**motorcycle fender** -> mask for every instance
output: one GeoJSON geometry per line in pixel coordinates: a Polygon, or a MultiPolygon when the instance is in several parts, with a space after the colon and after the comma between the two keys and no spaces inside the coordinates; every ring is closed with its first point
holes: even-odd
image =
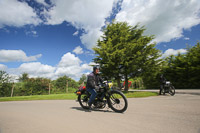
{"type": "Polygon", "coordinates": [[[112,90],[108,93],[110,94],[114,92],[116,92],[123,93],[119,90],[112,90]]]}
{"type": "Polygon", "coordinates": [[[112,90],[108,92],[108,97],[107,97],[108,99],[110,95],[114,92],[118,92],[124,94],[119,90],[112,90]]]}
{"type": "Polygon", "coordinates": [[[86,92],[84,91],[86,90],[77,90],[75,93],[75,94],[80,95],[86,92]]]}
{"type": "Polygon", "coordinates": [[[81,91],[76,91],[77,96],[78,95],[81,95],[82,94],[81,91]]]}

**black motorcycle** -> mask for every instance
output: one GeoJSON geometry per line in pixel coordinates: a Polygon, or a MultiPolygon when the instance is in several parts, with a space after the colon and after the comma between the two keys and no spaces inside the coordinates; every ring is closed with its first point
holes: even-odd
{"type": "Polygon", "coordinates": [[[175,88],[170,81],[166,81],[163,86],[163,89],[161,90],[161,94],[165,95],[165,93],[168,93],[172,96],[176,95],[175,94],[175,88]]]}
{"type": "MultiPolygon", "coordinates": [[[[94,109],[101,109],[105,108],[108,103],[108,107],[112,109],[114,111],[119,113],[123,113],[127,109],[128,105],[128,103],[127,99],[123,93],[121,91],[117,90],[113,90],[109,87],[109,83],[106,81],[104,81],[103,84],[101,84],[99,89],[97,90],[96,90],[98,95],[97,96],[94,101],[92,107],[94,109]]],[[[89,99],[91,95],[85,88],[83,89],[79,89],[76,93],[78,96],[78,101],[81,106],[83,109],[87,109],[89,108],[88,103],[89,99]]]]}

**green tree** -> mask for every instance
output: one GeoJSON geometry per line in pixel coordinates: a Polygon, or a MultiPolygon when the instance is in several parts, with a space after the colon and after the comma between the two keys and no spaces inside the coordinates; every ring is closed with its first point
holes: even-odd
{"type": "Polygon", "coordinates": [[[187,88],[188,81],[189,77],[188,72],[188,67],[187,63],[188,63],[186,60],[186,55],[180,54],[180,53],[176,56],[172,55],[165,60],[168,62],[168,63],[165,69],[164,74],[168,80],[169,80],[173,83],[175,87],[182,88],[187,88]]]}
{"type": "Polygon", "coordinates": [[[9,74],[4,71],[0,71],[0,83],[8,83],[10,79],[10,78],[9,74]]]}
{"type": "Polygon", "coordinates": [[[46,78],[42,78],[38,77],[39,78],[29,78],[25,80],[23,80],[23,82],[16,83],[15,95],[20,95],[24,96],[27,95],[33,95],[48,94],[49,84],[51,81],[51,80],[46,78]]]}
{"type": "Polygon", "coordinates": [[[79,85],[85,82],[86,82],[87,77],[86,74],[83,74],[79,80],[79,85]]]}
{"type": "Polygon", "coordinates": [[[176,88],[200,88],[199,82],[200,80],[200,44],[198,41],[197,44],[195,46],[187,48],[187,53],[185,54],[179,54],[176,56],[171,56],[166,59],[167,64],[168,63],[165,68],[165,74],[169,80],[171,80],[176,88]]]}
{"type": "Polygon", "coordinates": [[[28,73],[23,73],[22,76],[20,76],[18,80],[21,82],[27,81],[29,78],[29,77],[28,73]]]}
{"type": "Polygon", "coordinates": [[[61,76],[63,77],[59,77],[54,83],[55,88],[61,91],[62,92],[64,92],[67,86],[67,81],[68,83],[68,87],[71,88],[78,88],[78,83],[74,80],[67,76],[61,76]]]}
{"type": "Polygon", "coordinates": [[[11,92],[12,84],[10,82],[11,78],[8,73],[7,73],[4,71],[0,71],[0,97],[10,96],[11,92]]]}
{"type": "Polygon", "coordinates": [[[186,59],[188,63],[189,69],[188,71],[189,75],[190,79],[189,77],[189,83],[191,84],[188,84],[190,88],[200,88],[199,82],[200,80],[200,42],[196,42],[198,43],[187,51],[189,52],[185,55],[187,55],[187,59],[186,59]]]}
{"type": "Polygon", "coordinates": [[[97,45],[94,49],[96,55],[97,55],[95,59],[94,57],[94,62],[99,63],[101,68],[102,73],[110,78],[113,77],[117,80],[118,80],[118,86],[119,84],[119,80],[121,75],[125,77],[125,89],[127,92],[128,88],[128,80],[129,78],[133,78],[139,76],[147,71],[149,71],[155,66],[159,65],[160,60],[158,58],[161,56],[160,51],[155,48],[156,43],[151,43],[151,41],[155,38],[152,36],[144,36],[143,33],[145,31],[144,27],[139,27],[139,25],[137,25],[133,27],[129,25],[125,22],[114,22],[110,24],[104,29],[104,34],[100,40],[99,38],[97,45]]]}

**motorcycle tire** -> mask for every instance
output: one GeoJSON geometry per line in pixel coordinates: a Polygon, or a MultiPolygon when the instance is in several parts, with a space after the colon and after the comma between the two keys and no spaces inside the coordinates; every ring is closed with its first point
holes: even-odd
{"type": "Polygon", "coordinates": [[[126,98],[122,92],[118,91],[114,90],[116,91],[111,91],[111,92],[108,99],[108,106],[114,111],[118,113],[122,113],[127,110],[128,104],[127,98],[126,98]],[[118,109],[119,106],[120,108],[121,104],[122,106],[122,108],[118,109]],[[123,104],[124,102],[124,105],[122,105],[123,104]]]}
{"type": "Polygon", "coordinates": [[[165,95],[166,91],[165,93],[165,89],[162,89],[161,91],[161,95],[165,95]]]}
{"type": "Polygon", "coordinates": [[[169,94],[172,96],[176,95],[175,94],[175,87],[174,86],[170,86],[169,90],[169,94]]]}
{"type": "Polygon", "coordinates": [[[80,94],[78,97],[78,98],[79,103],[83,109],[89,109],[88,100],[89,102],[89,95],[86,93],[82,93],[84,94],[80,94]]]}

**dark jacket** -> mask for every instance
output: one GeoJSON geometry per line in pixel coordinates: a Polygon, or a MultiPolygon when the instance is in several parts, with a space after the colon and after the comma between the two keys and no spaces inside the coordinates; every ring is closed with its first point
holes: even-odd
{"type": "Polygon", "coordinates": [[[161,74],[160,79],[161,84],[165,84],[166,82],[166,78],[162,75],[161,74]]]}
{"type": "Polygon", "coordinates": [[[100,82],[101,84],[103,81],[99,74],[94,74],[94,72],[93,72],[91,73],[87,76],[87,82],[86,86],[87,90],[89,88],[95,89],[95,86],[98,86],[100,82]]]}

